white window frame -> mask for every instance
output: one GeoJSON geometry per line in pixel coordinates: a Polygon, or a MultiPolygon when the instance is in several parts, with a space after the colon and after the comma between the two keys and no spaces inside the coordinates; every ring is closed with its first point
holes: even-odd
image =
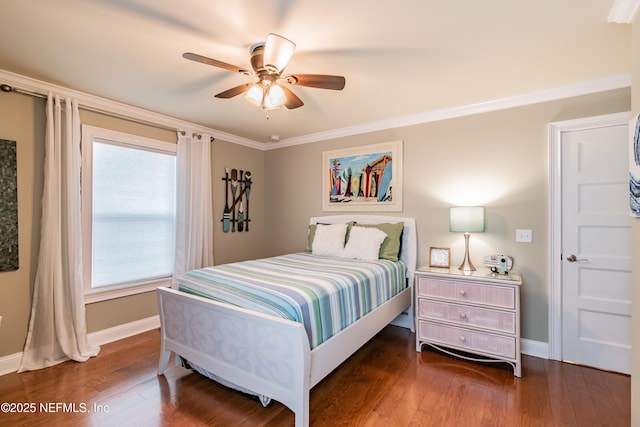
{"type": "Polygon", "coordinates": [[[85,304],[152,291],[161,286],[170,286],[172,278],[170,277],[110,286],[98,289],[92,289],[92,188],[93,142],[96,140],[127,147],[140,148],[173,155],[177,155],[177,144],[87,125],[82,125],[82,212],[83,276],[85,304]]]}

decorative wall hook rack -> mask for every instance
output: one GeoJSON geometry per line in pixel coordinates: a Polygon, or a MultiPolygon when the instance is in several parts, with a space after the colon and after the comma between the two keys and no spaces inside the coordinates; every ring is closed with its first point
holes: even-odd
{"type": "Polygon", "coordinates": [[[222,179],[225,183],[225,205],[221,221],[223,226],[223,232],[248,232],[250,223],[249,212],[249,204],[252,181],[252,177],[251,172],[242,170],[225,168],[225,174],[222,179]]]}

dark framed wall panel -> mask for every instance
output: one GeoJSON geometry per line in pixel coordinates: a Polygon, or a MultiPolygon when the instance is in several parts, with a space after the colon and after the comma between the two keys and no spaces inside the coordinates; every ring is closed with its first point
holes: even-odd
{"type": "Polygon", "coordinates": [[[0,140],[0,271],[10,271],[19,269],[18,244],[18,211],[17,188],[17,172],[16,141],[0,140]]]}

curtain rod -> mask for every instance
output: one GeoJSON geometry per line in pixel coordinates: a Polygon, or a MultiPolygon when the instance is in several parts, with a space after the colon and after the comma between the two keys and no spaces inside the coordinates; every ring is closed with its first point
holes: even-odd
{"type": "MultiPolygon", "coordinates": [[[[139,120],[123,115],[107,111],[101,109],[91,108],[83,105],[79,105],[79,108],[89,111],[95,112],[116,118],[161,129],[171,131],[178,131],[183,135],[185,135],[185,131],[174,128],[153,123],[139,120]]],[[[25,90],[6,84],[0,84],[0,92],[10,93],[13,92],[44,99],[48,98],[48,94],[39,92],[25,90]]],[[[201,138],[201,134],[193,133],[192,137],[196,137],[201,138]]],[[[215,138],[211,137],[211,142],[213,142],[215,138]]]]}
{"type": "MultiPolygon", "coordinates": [[[[201,139],[203,134],[195,133],[196,132],[192,133],[192,137],[194,137],[198,139],[201,139]]],[[[178,132],[183,136],[186,135],[186,131],[182,130],[178,132]]],[[[214,137],[210,137],[210,142],[212,142],[216,139],[214,137]]]]}
{"type": "Polygon", "coordinates": [[[45,94],[19,89],[7,84],[1,84],[0,87],[0,91],[8,93],[11,92],[19,93],[28,95],[42,98],[46,98],[48,96],[45,94]]]}

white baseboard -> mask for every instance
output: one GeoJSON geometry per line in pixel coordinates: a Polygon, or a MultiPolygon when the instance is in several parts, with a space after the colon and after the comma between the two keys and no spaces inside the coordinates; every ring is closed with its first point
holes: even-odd
{"type": "Polygon", "coordinates": [[[155,329],[160,327],[160,320],[159,315],[157,315],[121,325],[88,334],[88,340],[91,345],[102,345],[155,329]]]}
{"type": "MultiPolygon", "coordinates": [[[[88,334],[88,340],[91,345],[101,345],[122,339],[148,331],[160,327],[160,322],[159,315],[157,315],[136,321],[95,332],[88,334]]],[[[0,376],[18,371],[22,357],[22,351],[8,356],[0,357],[0,376]]]]}
{"type": "Polygon", "coordinates": [[[22,357],[22,352],[17,353],[1,357],[0,358],[0,376],[15,372],[18,370],[22,357]]]}
{"type": "Polygon", "coordinates": [[[521,339],[521,353],[528,355],[545,359],[549,359],[549,345],[545,342],[535,341],[527,339],[521,339]]]}

